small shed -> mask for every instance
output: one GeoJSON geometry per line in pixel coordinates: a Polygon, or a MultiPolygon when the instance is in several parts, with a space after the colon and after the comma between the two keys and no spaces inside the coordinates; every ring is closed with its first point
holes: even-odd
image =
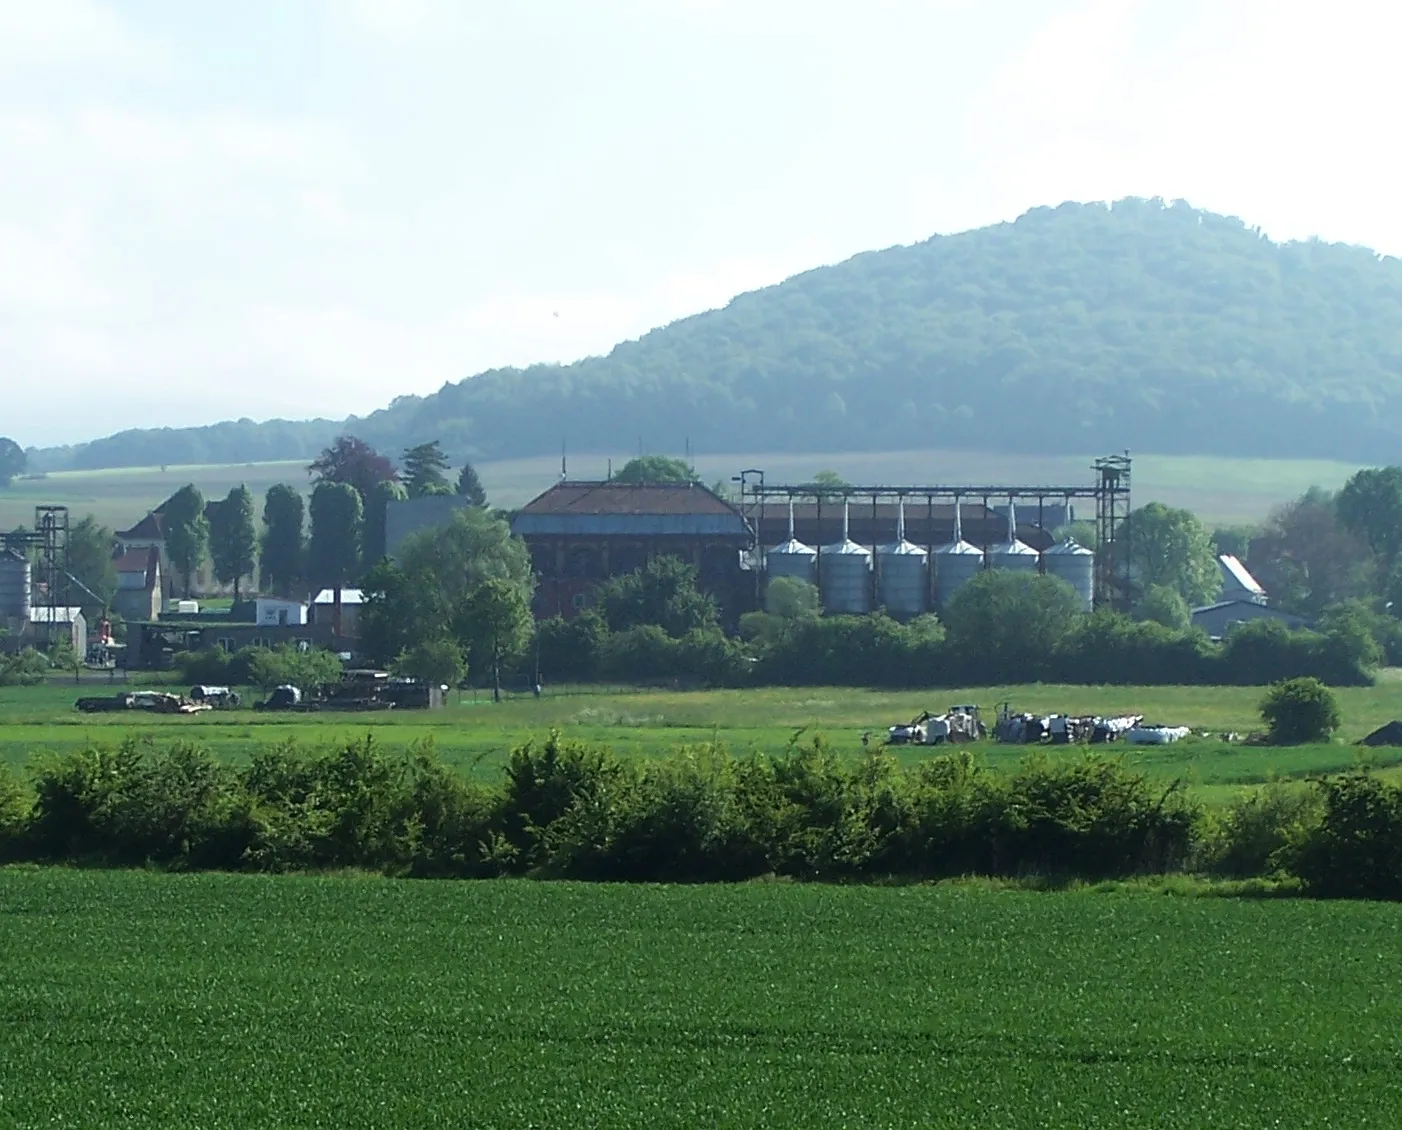
{"type": "Polygon", "coordinates": [[[24,641],[42,649],[67,642],[80,658],[87,655],[87,625],[81,609],[76,607],[35,606],[30,609],[29,618],[21,633],[24,641]]]}
{"type": "Polygon", "coordinates": [[[299,626],[308,624],[308,608],[304,603],[293,600],[259,597],[254,602],[255,609],[254,620],[260,626],[299,626]]]}

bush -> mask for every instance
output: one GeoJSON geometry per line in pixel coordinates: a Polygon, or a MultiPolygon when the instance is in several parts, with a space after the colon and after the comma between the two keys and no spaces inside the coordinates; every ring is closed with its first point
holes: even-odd
{"type": "Polygon", "coordinates": [[[1197,864],[1200,869],[1216,876],[1238,879],[1270,875],[1289,868],[1292,853],[1302,841],[1318,827],[1324,811],[1323,797],[1317,788],[1283,782],[1274,782],[1249,791],[1229,805],[1223,812],[1210,818],[1201,833],[1197,864]]]}
{"type": "Polygon", "coordinates": [[[41,683],[51,668],[50,658],[29,646],[13,656],[0,656],[0,686],[33,686],[41,683]]]}
{"type": "Polygon", "coordinates": [[[0,863],[9,861],[20,856],[30,819],[32,803],[30,795],[7,764],[0,763],[0,863]]]}
{"type": "Polygon", "coordinates": [[[1290,852],[1289,867],[1303,882],[1308,893],[1318,896],[1402,900],[1402,790],[1363,773],[1355,773],[1320,784],[1324,802],[1323,818],[1290,852]]]}
{"type": "Polygon", "coordinates": [[[1268,739],[1273,745],[1288,745],[1329,741],[1341,723],[1340,710],[1334,694],[1316,678],[1306,677],[1285,680],[1273,686],[1261,703],[1260,712],[1268,728],[1268,739]]]}

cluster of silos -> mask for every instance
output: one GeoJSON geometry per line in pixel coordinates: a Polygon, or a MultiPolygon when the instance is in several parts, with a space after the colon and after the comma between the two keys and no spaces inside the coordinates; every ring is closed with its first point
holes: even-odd
{"type": "Polygon", "coordinates": [[[32,567],[27,558],[11,549],[0,550],[0,624],[13,620],[28,622],[31,612],[32,586],[32,567]]]}
{"type": "Polygon", "coordinates": [[[819,558],[820,593],[823,611],[829,614],[866,614],[872,609],[872,593],[871,578],[873,555],[869,549],[852,541],[849,535],[849,503],[844,499],[841,541],[822,548],[819,558]]]}
{"type": "Polygon", "coordinates": [[[909,619],[929,610],[932,590],[935,606],[943,610],[964,585],[986,568],[1035,573],[1041,571],[1070,583],[1087,611],[1093,606],[1095,554],[1069,538],[1040,553],[1017,536],[1015,500],[1009,498],[1006,540],[982,548],[964,540],[961,499],[954,498],[952,541],[935,547],[932,554],[906,539],[904,499],[898,501],[896,541],[870,549],[850,540],[849,505],[844,499],[842,539],[818,551],[796,539],[793,502],[789,503],[788,539],[765,552],[766,578],[793,577],[819,586],[823,611],[828,614],[866,614],[878,605],[899,619],[909,619]]]}

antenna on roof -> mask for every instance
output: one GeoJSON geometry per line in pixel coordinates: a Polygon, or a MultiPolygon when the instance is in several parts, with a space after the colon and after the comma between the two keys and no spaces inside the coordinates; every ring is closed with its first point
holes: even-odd
{"type": "Polygon", "coordinates": [[[610,456],[607,462],[607,480],[610,481],[612,480],[612,461],[610,456]]]}
{"type": "Polygon", "coordinates": [[[564,482],[567,478],[567,441],[563,438],[561,448],[562,452],[560,478],[564,482]]]}

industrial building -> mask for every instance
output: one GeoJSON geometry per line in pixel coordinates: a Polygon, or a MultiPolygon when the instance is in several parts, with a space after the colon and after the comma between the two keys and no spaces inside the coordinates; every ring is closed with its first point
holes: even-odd
{"type": "Polygon", "coordinates": [[[1127,605],[1129,592],[1124,524],[1130,509],[1130,470],[1127,456],[1096,461],[1094,483],[1068,486],[835,486],[831,484],[766,484],[761,471],[748,470],[737,476],[739,503],[727,501],[701,485],[560,481],[526,505],[513,520],[511,529],[527,543],[537,580],[534,610],[537,617],[572,616],[589,604],[591,591],[604,579],[640,568],[651,556],[673,555],[696,566],[701,589],[715,596],[731,622],[743,611],[762,606],[764,585],[775,576],[797,577],[817,586],[824,612],[859,614],[881,608],[902,620],[943,607],[963,583],[986,567],[1046,573],[1067,580],[1086,607],[1127,605]],[[1074,514],[1075,499],[1094,500],[1097,535],[1106,551],[1098,555],[1072,541],[1057,541],[1052,531],[1074,514]]]}
{"type": "Polygon", "coordinates": [[[0,645],[11,650],[31,646],[44,650],[61,643],[69,644],[79,656],[86,656],[88,641],[87,623],[80,608],[74,603],[75,585],[67,569],[68,509],[60,506],[36,506],[34,529],[5,533],[0,546],[0,627],[5,629],[0,645]]]}
{"type": "Polygon", "coordinates": [[[628,484],[611,481],[560,481],[527,504],[512,520],[512,531],[526,542],[537,579],[533,608],[536,617],[573,616],[588,605],[592,590],[603,580],[639,569],[653,556],[674,555],[696,567],[700,589],[714,595],[728,613],[741,607],[752,584],[742,567],[741,556],[752,545],[752,531],[737,508],[700,484],[628,484]]]}

